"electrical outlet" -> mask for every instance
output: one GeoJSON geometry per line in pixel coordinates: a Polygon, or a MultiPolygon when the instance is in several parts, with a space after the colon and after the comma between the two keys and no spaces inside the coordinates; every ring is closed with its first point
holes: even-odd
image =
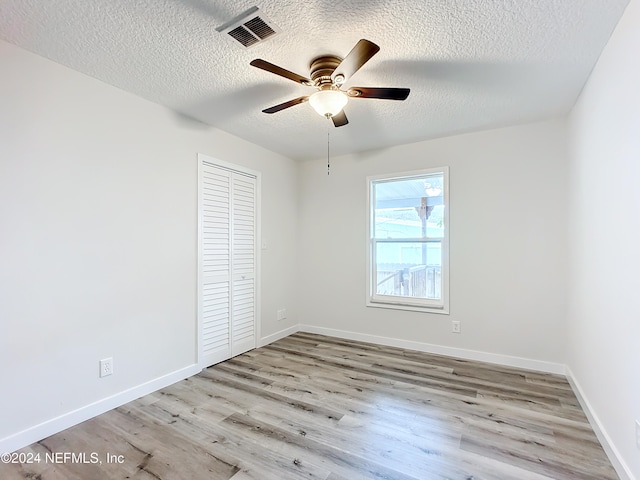
{"type": "Polygon", "coordinates": [[[277,320],[280,321],[285,319],[286,317],[286,309],[282,308],[284,309],[278,309],[277,312],[277,320]]]}
{"type": "Polygon", "coordinates": [[[640,420],[636,420],[635,422],[636,440],[636,444],[638,449],[640,449],[640,420]]]}
{"type": "Polygon", "coordinates": [[[452,321],[452,333],[461,333],[461,325],[460,321],[454,321],[456,320],[452,321]]]}
{"type": "Polygon", "coordinates": [[[113,374],[113,359],[111,358],[105,358],[107,359],[100,360],[100,377],[103,377],[108,376],[113,374]]]}

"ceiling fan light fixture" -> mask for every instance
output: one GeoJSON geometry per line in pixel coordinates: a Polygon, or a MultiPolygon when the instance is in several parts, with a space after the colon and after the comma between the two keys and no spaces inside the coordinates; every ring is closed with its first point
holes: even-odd
{"type": "Polygon", "coordinates": [[[309,102],[316,112],[321,116],[329,118],[336,115],[342,111],[348,101],[348,97],[343,92],[336,90],[320,90],[309,97],[309,102]]]}

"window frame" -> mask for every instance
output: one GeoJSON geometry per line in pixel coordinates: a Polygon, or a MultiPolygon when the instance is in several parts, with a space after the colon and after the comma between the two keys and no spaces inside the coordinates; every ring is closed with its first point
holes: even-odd
{"type": "MultiPolygon", "coordinates": [[[[449,166],[444,166],[411,171],[370,176],[366,177],[367,187],[367,227],[366,231],[367,259],[367,274],[366,307],[397,309],[440,314],[449,314],[449,240],[450,218],[449,189],[449,166]],[[435,174],[442,175],[443,179],[443,195],[444,213],[443,217],[444,229],[443,237],[440,241],[441,249],[441,298],[437,300],[389,295],[379,295],[375,293],[376,271],[375,247],[379,240],[375,239],[373,234],[375,202],[374,193],[374,185],[378,183],[407,180],[435,174]]],[[[401,242],[406,243],[414,242],[429,243],[430,239],[426,238],[399,238],[397,239],[386,239],[383,243],[401,242]]]]}

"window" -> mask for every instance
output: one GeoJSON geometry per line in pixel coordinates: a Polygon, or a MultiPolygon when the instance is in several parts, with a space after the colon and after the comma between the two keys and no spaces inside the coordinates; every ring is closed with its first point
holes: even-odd
{"type": "Polygon", "coordinates": [[[369,205],[368,278],[368,306],[430,311],[437,313],[448,313],[448,167],[387,176],[368,178],[369,205]]]}

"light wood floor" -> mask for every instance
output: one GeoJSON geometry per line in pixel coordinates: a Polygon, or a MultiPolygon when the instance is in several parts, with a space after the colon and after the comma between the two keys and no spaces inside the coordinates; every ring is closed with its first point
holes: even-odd
{"type": "Polygon", "coordinates": [[[295,479],[352,480],[368,479],[535,480],[562,479],[601,480],[618,478],[598,442],[565,377],[302,333],[298,333],[210,368],[197,375],[34,444],[19,453],[41,455],[40,464],[0,464],[0,479],[146,479],[280,480],[295,479]],[[84,453],[88,463],[44,462],[45,454],[84,453]],[[103,464],[91,464],[93,453],[103,464]]]}

